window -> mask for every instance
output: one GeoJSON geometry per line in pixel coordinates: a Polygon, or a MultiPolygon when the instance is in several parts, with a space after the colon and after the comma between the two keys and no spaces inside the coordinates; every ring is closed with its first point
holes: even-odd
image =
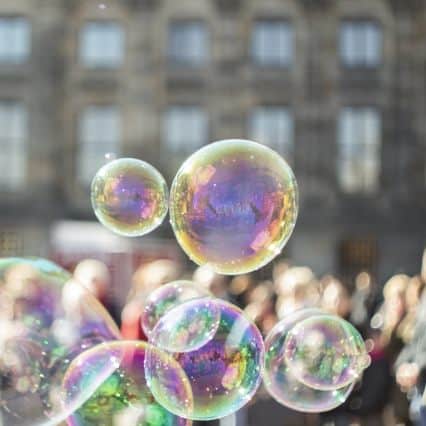
{"type": "Polygon", "coordinates": [[[20,188],[24,185],[26,177],[26,153],[28,132],[27,125],[27,113],[25,108],[20,102],[12,101],[0,101],[0,127],[1,131],[0,136],[0,167],[3,171],[7,170],[7,173],[1,173],[0,182],[0,187],[8,189],[16,189],[20,188]]]}
{"type": "Polygon", "coordinates": [[[262,66],[272,66],[285,67],[291,65],[293,56],[293,33],[291,24],[287,21],[267,20],[263,20],[255,22],[252,37],[252,56],[255,63],[262,66]]]}
{"type": "Polygon", "coordinates": [[[190,21],[188,22],[174,22],[170,24],[168,42],[168,58],[171,64],[173,65],[189,67],[199,67],[205,65],[208,59],[208,34],[206,26],[202,21],[190,21]]]}
{"type": "Polygon", "coordinates": [[[79,128],[78,177],[79,181],[85,185],[89,185],[96,171],[105,163],[105,153],[118,153],[120,148],[121,130],[120,115],[118,109],[114,106],[90,106],[85,108],[80,117],[79,128]]]}
{"type": "Polygon", "coordinates": [[[381,29],[377,23],[370,21],[349,21],[342,23],[340,31],[340,55],[343,64],[349,67],[373,67],[378,66],[381,60],[382,38],[381,29]]]}
{"type": "Polygon", "coordinates": [[[293,145],[293,121],[291,115],[287,107],[271,106],[266,107],[258,107],[253,110],[250,116],[249,129],[250,137],[254,140],[267,145],[284,155],[289,159],[291,158],[293,145]]]}
{"type": "Polygon", "coordinates": [[[123,30],[119,24],[112,22],[97,21],[99,22],[90,22],[85,25],[81,33],[80,44],[80,60],[83,65],[90,68],[117,68],[123,63],[124,49],[124,34],[123,30]]]}
{"type": "Polygon", "coordinates": [[[338,179],[343,190],[347,192],[371,192],[377,189],[379,176],[380,162],[381,126],[379,113],[373,108],[368,107],[364,108],[356,107],[358,108],[344,108],[340,114],[338,130],[339,151],[338,158],[338,179]]]}
{"type": "Polygon", "coordinates": [[[176,153],[187,153],[191,152],[208,142],[208,122],[206,113],[200,107],[192,106],[173,106],[166,110],[163,133],[163,139],[169,150],[176,153]]]}
{"type": "Polygon", "coordinates": [[[31,38],[30,33],[30,26],[27,19],[19,17],[0,17],[0,63],[11,63],[18,64],[23,62],[28,58],[30,51],[31,38]]]}

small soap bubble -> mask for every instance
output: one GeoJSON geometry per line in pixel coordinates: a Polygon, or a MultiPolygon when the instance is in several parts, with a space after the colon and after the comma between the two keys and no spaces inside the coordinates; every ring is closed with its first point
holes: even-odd
{"type": "Polygon", "coordinates": [[[177,306],[182,303],[193,299],[210,296],[210,294],[207,290],[191,281],[183,280],[177,280],[162,286],[152,292],[145,301],[145,304],[141,319],[141,323],[145,334],[149,336],[160,318],[170,309],[177,306]]]}
{"type": "Polygon", "coordinates": [[[299,322],[288,332],[285,343],[285,354],[286,360],[295,377],[303,383],[312,388],[322,390],[332,390],[346,386],[357,380],[369,363],[369,357],[363,339],[357,330],[348,322],[337,316],[326,314],[322,315],[314,315],[299,322]]]}
{"type": "Polygon", "coordinates": [[[91,199],[94,212],[99,221],[106,227],[117,234],[131,237],[142,236],[152,231],[160,225],[163,221],[168,209],[168,192],[167,185],[163,177],[154,167],[143,161],[132,158],[120,158],[112,161],[104,165],[96,174],[92,182],[91,191],[91,199]]]}

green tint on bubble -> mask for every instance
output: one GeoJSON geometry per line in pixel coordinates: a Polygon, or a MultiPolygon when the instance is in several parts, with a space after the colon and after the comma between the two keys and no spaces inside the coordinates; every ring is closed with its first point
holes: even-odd
{"type": "Polygon", "coordinates": [[[152,166],[144,161],[132,158],[121,158],[110,162],[103,166],[96,174],[92,182],[91,191],[92,207],[99,221],[108,229],[120,235],[132,237],[141,236],[151,232],[163,222],[168,209],[168,191],[166,182],[160,173],[152,166]]]}
{"type": "Polygon", "coordinates": [[[160,318],[170,309],[186,301],[197,298],[210,296],[210,294],[207,290],[191,281],[181,280],[177,280],[162,286],[152,292],[145,301],[145,304],[141,319],[141,323],[145,334],[149,336],[160,318]]]}
{"type": "MultiPolygon", "coordinates": [[[[218,299],[210,299],[207,305],[205,299],[197,299],[185,303],[169,311],[160,319],[151,336],[151,340],[155,345],[157,341],[157,332],[160,342],[164,328],[180,334],[179,325],[172,324],[181,321],[185,322],[185,309],[190,317],[198,306],[199,312],[202,316],[206,309],[219,311],[220,321],[214,334],[208,339],[204,345],[193,351],[179,352],[169,352],[186,374],[191,390],[194,405],[189,406],[168,397],[167,389],[171,386],[170,380],[164,373],[164,368],[148,351],[145,364],[147,380],[153,394],[158,402],[172,412],[180,416],[194,420],[210,420],[224,417],[238,410],[251,400],[260,383],[264,354],[264,347],[261,334],[255,325],[246,318],[240,309],[233,305],[218,299]],[[174,314],[174,310],[180,310],[180,316],[174,314]]],[[[174,340],[175,336],[171,333],[170,340],[174,340]]]]}
{"type": "Polygon", "coordinates": [[[294,370],[287,361],[286,352],[286,339],[293,328],[300,322],[324,314],[320,309],[303,309],[294,312],[283,318],[271,331],[265,339],[265,365],[263,373],[264,383],[268,392],[277,402],[294,410],[305,412],[317,413],[332,410],[345,402],[354,387],[354,383],[351,383],[346,386],[330,390],[321,390],[315,389],[299,381],[294,374],[294,370]]]}
{"type": "Polygon", "coordinates": [[[85,352],[75,359],[69,367],[63,382],[63,387],[66,397],[66,404],[73,413],[67,420],[68,426],[118,426],[127,425],[150,426],[191,426],[191,421],[179,417],[171,413],[157,403],[146,383],[144,368],[146,353],[149,349],[152,358],[163,366],[169,378],[173,383],[173,387],[168,387],[168,397],[172,400],[186,401],[190,406],[191,394],[184,373],[173,358],[144,342],[138,341],[119,341],[101,344],[85,352]]]}
{"type": "Polygon", "coordinates": [[[198,298],[179,305],[168,311],[172,320],[159,321],[151,334],[151,340],[159,347],[170,352],[189,352],[197,350],[207,344],[215,335],[220,323],[221,313],[215,300],[208,298],[198,298]]]}
{"type": "Polygon", "coordinates": [[[78,354],[99,343],[120,338],[119,330],[107,312],[88,290],[72,279],[69,273],[48,260],[35,258],[0,258],[0,329],[2,330],[0,342],[0,390],[1,400],[0,411],[3,422],[9,426],[39,426],[56,425],[66,418],[70,413],[63,404],[62,380],[69,365],[78,354]]]}
{"type": "Polygon", "coordinates": [[[346,386],[357,380],[369,363],[369,357],[363,339],[357,330],[348,322],[334,315],[314,315],[296,324],[289,332],[284,343],[286,361],[297,379],[308,386],[321,390],[332,390],[346,386]]]}
{"type": "Polygon", "coordinates": [[[176,238],[182,248],[193,261],[200,265],[207,264],[218,273],[227,274],[238,274],[250,272],[264,266],[280,253],[292,233],[296,221],[298,206],[297,184],[291,168],[276,152],[265,146],[251,141],[232,139],[213,143],[204,147],[189,157],[178,171],[172,185],[170,197],[170,218],[176,238]]]}

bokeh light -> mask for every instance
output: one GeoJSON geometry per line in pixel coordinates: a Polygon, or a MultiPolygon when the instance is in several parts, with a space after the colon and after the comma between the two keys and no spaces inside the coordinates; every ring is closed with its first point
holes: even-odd
{"type": "Polygon", "coordinates": [[[144,368],[146,353],[149,347],[151,356],[167,366],[169,377],[173,377],[175,381],[174,394],[169,394],[170,398],[191,401],[190,389],[187,385],[184,373],[174,359],[152,347],[147,343],[139,341],[117,341],[99,345],[83,353],[72,362],[64,378],[63,386],[66,397],[66,404],[73,413],[67,420],[69,426],[105,425],[116,426],[126,425],[151,426],[186,426],[191,425],[191,421],[177,416],[169,412],[156,402],[146,383],[144,368]]]}
{"type": "Polygon", "coordinates": [[[145,235],[159,226],[163,221],[168,209],[168,191],[166,181],[155,168],[144,161],[132,158],[120,158],[104,165],[96,174],[92,182],[91,191],[91,197],[93,209],[98,220],[106,227],[117,234],[132,237],[145,235]]]}
{"type": "MultiPolygon", "coordinates": [[[[195,420],[209,420],[224,417],[236,411],[246,404],[252,397],[260,384],[264,353],[264,347],[261,334],[254,324],[244,317],[241,310],[235,306],[218,299],[212,300],[220,314],[220,322],[214,335],[205,345],[195,351],[170,353],[179,364],[185,372],[192,390],[193,402],[193,408],[186,405],[170,399],[165,391],[170,385],[162,370],[162,365],[155,361],[155,357],[151,358],[149,351],[146,360],[146,372],[149,385],[158,402],[177,415],[195,420]]],[[[152,342],[156,343],[156,333],[164,323],[175,321],[174,309],[163,316],[153,331],[152,342]]],[[[202,303],[203,299],[187,302],[176,309],[184,309],[185,305],[192,306],[198,303],[202,303]]]]}
{"type": "Polygon", "coordinates": [[[170,199],[170,218],[178,242],[189,257],[199,265],[207,264],[217,272],[224,274],[239,274],[255,270],[265,265],[281,252],[292,232],[297,217],[298,201],[296,180],[290,167],[277,153],[263,145],[250,141],[233,139],[213,143],[201,149],[188,158],[178,172],[172,185],[170,199]]]}

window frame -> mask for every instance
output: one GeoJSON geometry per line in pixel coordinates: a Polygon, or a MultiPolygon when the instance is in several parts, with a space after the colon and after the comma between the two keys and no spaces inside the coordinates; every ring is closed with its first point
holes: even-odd
{"type": "MultiPolygon", "coordinates": [[[[381,181],[382,154],[383,146],[383,120],[382,113],[379,107],[375,105],[346,105],[341,107],[338,115],[337,132],[337,139],[336,176],[340,192],[349,195],[373,195],[380,189],[381,181]],[[368,125],[368,120],[362,119],[363,129],[358,132],[358,134],[363,133],[364,140],[355,144],[344,142],[344,114],[351,113],[353,114],[351,126],[356,126],[356,121],[360,121],[361,114],[365,116],[368,112],[372,112],[373,121],[369,122],[377,125],[377,142],[372,143],[367,141],[369,136],[365,126],[368,125]],[[358,162],[361,166],[361,172],[352,188],[349,187],[342,177],[344,176],[342,162],[351,163],[352,167],[358,162]],[[375,171],[374,177],[374,181],[369,181],[366,175],[369,166],[373,166],[375,171]],[[374,151],[375,157],[371,157],[374,151]],[[361,175],[361,180],[358,179],[361,175]]],[[[352,132],[351,136],[353,140],[357,140],[357,133],[352,132]]]]}
{"type": "Polygon", "coordinates": [[[250,49],[249,54],[251,62],[254,66],[260,69],[290,69],[294,66],[295,60],[295,43],[296,41],[294,25],[291,19],[285,17],[281,18],[277,17],[259,17],[254,19],[252,23],[250,38],[250,49]],[[279,59],[280,55],[276,56],[274,61],[265,62],[264,59],[260,60],[260,55],[256,54],[256,34],[257,26],[267,24],[282,25],[286,28],[287,36],[289,36],[288,45],[287,60],[283,62],[279,59]]]}
{"type": "Polygon", "coordinates": [[[0,51],[0,66],[10,65],[15,66],[24,64],[30,61],[32,55],[33,45],[33,41],[32,36],[33,30],[31,20],[27,16],[23,15],[13,15],[1,14],[0,17],[0,26],[2,21],[20,21],[25,22],[26,26],[26,33],[25,35],[26,39],[25,43],[26,43],[24,55],[18,57],[13,55],[2,56],[0,51]]]}
{"type": "MultiPolygon", "coordinates": [[[[379,20],[369,17],[358,17],[356,18],[344,18],[340,20],[338,32],[338,47],[337,45],[340,66],[345,69],[352,70],[373,70],[381,68],[383,64],[383,55],[384,43],[383,26],[379,20]],[[358,25],[368,27],[375,28],[377,36],[377,57],[373,62],[368,61],[367,43],[363,46],[364,50],[361,55],[358,52],[358,58],[354,55],[356,60],[348,61],[348,55],[345,51],[344,44],[344,34],[345,26],[354,26],[358,25]],[[362,60],[358,59],[362,56],[362,60]]],[[[364,33],[364,39],[366,36],[364,33]]]]}
{"type": "Polygon", "coordinates": [[[77,40],[77,56],[79,65],[86,70],[108,70],[112,71],[120,69],[124,66],[126,57],[126,42],[127,38],[125,26],[121,21],[112,19],[104,20],[106,19],[91,19],[83,22],[79,29],[77,40]],[[121,49],[120,50],[119,55],[112,60],[110,58],[106,61],[101,59],[106,57],[101,55],[94,58],[90,58],[85,51],[85,39],[88,35],[86,32],[91,26],[96,26],[100,27],[105,26],[116,27],[118,38],[117,42],[121,49]]]}

